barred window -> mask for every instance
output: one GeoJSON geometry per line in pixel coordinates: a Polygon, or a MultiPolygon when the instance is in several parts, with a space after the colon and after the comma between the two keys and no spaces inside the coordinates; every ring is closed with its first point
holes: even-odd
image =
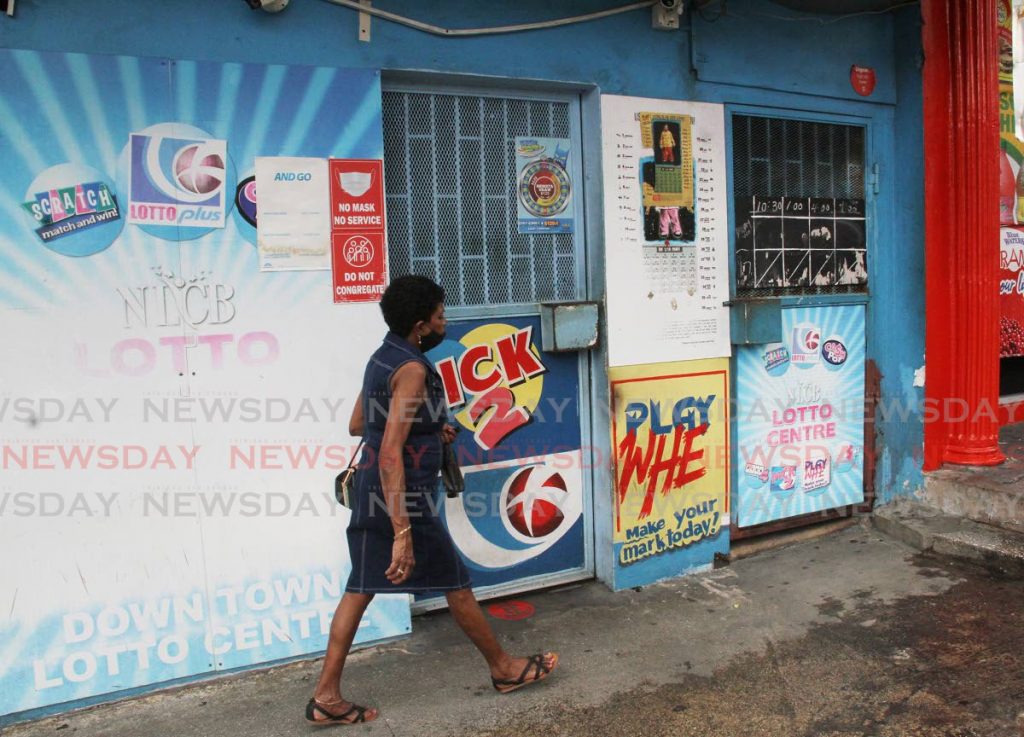
{"type": "Polygon", "coordinates": [[[865,132],[863,127],[745,115],[733,115],[733,180],[735,224],[736,291],[738,296],[864,292],[867,288],[867,238],[865,200],[865,132]]]}

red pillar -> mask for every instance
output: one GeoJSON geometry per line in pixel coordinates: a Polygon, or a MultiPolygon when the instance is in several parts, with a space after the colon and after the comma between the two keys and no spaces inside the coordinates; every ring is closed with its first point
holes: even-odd
{"type": "Polygon", "coordinates": [[[996,465],[1004,460],[998,446],[999,335],[998,268],[998,160],[999,152],[997,27],[994,0],[923,0],[925,193],[926,231],[926,388],[925,469],[935,468],[943,464],[996,465]]]}

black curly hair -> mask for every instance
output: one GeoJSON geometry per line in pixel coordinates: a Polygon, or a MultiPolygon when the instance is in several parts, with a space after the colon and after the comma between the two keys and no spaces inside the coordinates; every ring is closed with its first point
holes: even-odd
{"type": "Polygon", "coordinates": [[[436,309],[445,299],[444,288],[424,276],[409,275],[394,279],[384,292],[380,304],[384,319],[391,331],[403,337],[408,337],[417,322],[429,320],[436,309]]]}

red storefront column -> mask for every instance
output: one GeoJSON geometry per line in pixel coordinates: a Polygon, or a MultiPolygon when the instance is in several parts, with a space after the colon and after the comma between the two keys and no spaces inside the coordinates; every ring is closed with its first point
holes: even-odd
{"type": "Polygon", "coordinates": [[[998,287],[998,157],[999,153],[997,29],[994,0],[923,0],[925,193],[926,231],[926,386],[925,469],[935,468],[945,463],[993,466],[1005,460],[998,448],[999,318],[998,287]]]}

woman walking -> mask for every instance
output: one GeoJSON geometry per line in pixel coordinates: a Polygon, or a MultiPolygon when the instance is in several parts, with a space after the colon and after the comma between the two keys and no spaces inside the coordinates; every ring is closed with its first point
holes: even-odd
{"type": "Polygon", "coordinates": [[[345,592],[335,612],[321,674],[316,690],[306,707],[306,720],[319,724],[349,724],[372,721],[378,716],[378,710],[349,702],[342,696],[341,681],[345,661],[364,612],[376,593],[444,593],[454,619],[487,661],[494,688],[502,694],[544,679],[558,664],[558,654],[548,653],[513,659],[499,644],[471,590],[470,577],[436,511],[438,507],[430,498],[437,493],[443,441],[452,441],[455,429],[446,424],[447,413],[441,379],[423,354],[443,341],[446,325],[443,288],[424,277],[408,276],[395,279],[382,296],[381,307],[389,332],[366,366],[361,394],[350,418],[349,433],[363,436],[366,448],[354,486],[351,519],[347,533],[352,570],[345,592]]]}

